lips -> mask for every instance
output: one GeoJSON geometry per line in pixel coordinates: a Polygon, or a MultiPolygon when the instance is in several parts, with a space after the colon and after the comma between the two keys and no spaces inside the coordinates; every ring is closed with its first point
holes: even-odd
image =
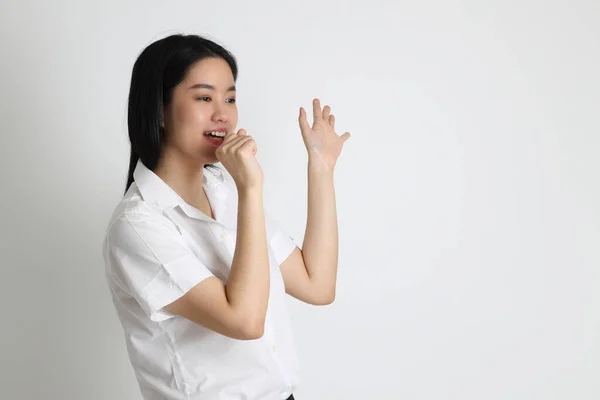
{"type": "Polygon", "coordinates": [[[204,134],[209,133],[219,133],[223,134],[227,133],[227,128],[221,127],[222,128],[217,128],[211,129],[204,131],[204,134]]]}
{"type": "Polygon", "coordinates": [[[208,142],[218,147],[219,146],[224,142],[224,139],[221,137],[216,137],[209,134],[204,134],[203,136],[206,138],[208,142]]]}

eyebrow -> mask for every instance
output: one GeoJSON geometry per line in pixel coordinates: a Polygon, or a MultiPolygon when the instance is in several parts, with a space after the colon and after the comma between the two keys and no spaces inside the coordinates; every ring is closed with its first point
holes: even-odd
{"type": "MultiPolygon", "coordinates": [[[[189,87],[189,89],[206,89],[215,90],[215,88],[213,85],[200,83],[189,87]]],[[[236,89],[235,85],[233,85],[227,89],[227,92],[234,91],[236,91],[236,89]]]]}

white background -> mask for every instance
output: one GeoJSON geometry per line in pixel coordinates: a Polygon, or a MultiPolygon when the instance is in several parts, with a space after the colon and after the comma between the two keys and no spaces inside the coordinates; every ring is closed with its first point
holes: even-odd
{"type": "Polygon", "coordinates": [[[141,50],[153,41],[175,32],[204,34],[229,48],[239,60],[238,101],[241,126],[256,138],[266,179],[265,201],[274,217],[301,244],[306,222],[306,153],[297,124],[298,107],[309,108],[313,96],[332,106],[340,133],[351,131],[335,172],[340,236],[339,279],[336,302],[328,307],[312,307],[289,298],[303,374],[297,399],[531,400],[588,400],[600,398],[600,78],[600,4],[596,1],[301,1],[208,2],[192,1],[12,1],[0,4],[1,156],[0,399],[140,399],[103,273],[101,244],[108,219],[124,189],[129,153],[126,125],[126,106],[132,64],[141,50]]]}

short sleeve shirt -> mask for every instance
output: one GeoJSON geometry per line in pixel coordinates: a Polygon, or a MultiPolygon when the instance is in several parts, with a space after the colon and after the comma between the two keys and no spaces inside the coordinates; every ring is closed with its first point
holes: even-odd
{"type": "Polygon", "coordinates": [[[203,400],[222,399],[270,400],[285,399],[298,387],[299,369],[289,317],[285,302],[285,288],[279,266],[297,246],[292,238],[282,231],[265,211],[265,215],[270,271],[270,292],[263,337],[255,340],[240,340],[229,338],[166,310],[165,306],[176,300],[205,278],[214,276],[226,282],[230,271],[235,250],[237,226],[237,189],[231,178],[220,169],[204,169],[203,186],[213,210],[215,220],[188,204],[171,188],[140,161],[136,166],[133,183],[114,211],[108,226],[103,249],[106,276],[113,303],[124,331],[128,354],[143,396],[147,400],[203,400]]]}

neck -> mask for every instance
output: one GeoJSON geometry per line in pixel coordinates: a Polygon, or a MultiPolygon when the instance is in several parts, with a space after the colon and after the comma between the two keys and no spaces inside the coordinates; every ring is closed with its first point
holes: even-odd
{"type": "Polygon", "coordinates": [[[176,154],[172,151],[165,149],[159,160],[158,165],[153,172],[159,177],[189,204],[193,205],[204,204],[206,197],[202,187],[203,183],[204,163],[200,163],[196,160],[192,160],[181,154],[176,154]]]}

